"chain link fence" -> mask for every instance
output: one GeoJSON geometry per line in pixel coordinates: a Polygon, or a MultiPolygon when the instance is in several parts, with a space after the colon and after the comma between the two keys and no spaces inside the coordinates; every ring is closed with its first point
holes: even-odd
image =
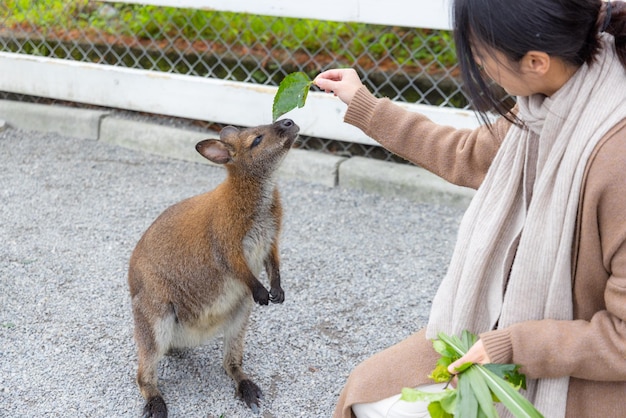
{"type": "MultiPolygon", "coordinates": [[[[365,85],[378,96],[385,96],[395,101],[467,109],[468,101],[462,90],[450,31],[264,16],[236,13],[83,0],[4,0],[0,6],[0,51],[127,67],[132,68],[277,86],[286,74],[301,70],[312,77],[327,68],[352,67],[359,72],[365,85]]],[[[362,155],[374,158],[397,161],[397,158],[378,147],[312,138],[303,138],[299,147],[345,155],[362,155]]],[[[44,99],[2,93],[3,98],[43,102],[44,99]]],[[[195,124],[210,125],[205,121],[188,121],[195,124]]]]}

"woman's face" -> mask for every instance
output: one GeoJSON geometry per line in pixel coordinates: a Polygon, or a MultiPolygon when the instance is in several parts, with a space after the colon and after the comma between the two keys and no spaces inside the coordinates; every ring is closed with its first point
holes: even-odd
{"type": "Polygon", "coordinates": [[[533,74],[524,73],[519,63],[511,62],[502,52],[494,50],[486,50],[482,48],[474,48],[474,55],[476,62],[482,69],[486,75],[505,90],[509,95],[516,96],[529,96],[538,92],[533,74]]]}

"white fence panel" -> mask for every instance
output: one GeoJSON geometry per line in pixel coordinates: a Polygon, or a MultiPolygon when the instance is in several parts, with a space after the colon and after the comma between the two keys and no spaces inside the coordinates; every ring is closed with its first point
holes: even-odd
{"type": "MultiPolygon", "coordinates": [[[[313,19],[346,22],[357,22],[386,25],[451,30],[450,15],[450,0],[384,0],[324,0],[307,1],[299,0],[126,0],[125,3],[225,11],[275,16],[313,19]]],[[[102,0],[113,4],[116,0],[102,0]]]]}

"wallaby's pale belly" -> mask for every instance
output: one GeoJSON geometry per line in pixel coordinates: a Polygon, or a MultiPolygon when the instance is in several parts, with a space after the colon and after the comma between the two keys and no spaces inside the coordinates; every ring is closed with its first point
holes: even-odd
{"type": "Polygon", "coordinates": [[[159,347],[163,347],[166,351],[171,348],[181,348],[201,345],[221,331],[236,317],[240,314],[245,305],[253,305],[248,289],[245,284],[238,280],[232,279],[226,279],[220,297],[205,307],[194,322],[178,322],[174,313],[158,320],[154,327],[155,335],[159,347]]]}

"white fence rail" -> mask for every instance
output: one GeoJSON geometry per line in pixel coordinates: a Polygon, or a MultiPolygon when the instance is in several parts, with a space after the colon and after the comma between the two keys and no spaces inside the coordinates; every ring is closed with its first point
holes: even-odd
{"type": "MultiPolygon", "coordinates": [[[[9,92],[157,114],[245,126],[270,123],[272,103],[277,87],[143,70],[10,53],[0,53],[0,90],[9,92]]],[[[125,2],[166,6],[185,7],[292,17],[435,28],[449,28],[448,0],[390,0],[383,5],[377,0],[318,0],[315,4],[294,0],[271,0],[250,2],[245,0],[133,0],[125,2]]],[[[345,106],[338,99],[325,93],[311,92],[304,108],[294,110],[287,115],[299,124],[303,135],[367,144],[375,144],[359,130],[342,122],[345,106]]],[[[438,123],[460,127],[475,127],[478,123],[473,113],[469,111],[414,104],[401,104],[409,109],[422,112],[438,123]]]]}
{"type": "MultiPolygon", "coordinates": [[[[206,9],[242,13],[345,22],[357,22],[386,25],[438,29],[451,29],[449,10],[451,0],[384,0],[324,0],[309,1],[297,0],[148,0],[125,0],[124,3],[187,8],[206,9]]],[[[116,0],[102,0],[114,4],[116,0]]]]}

